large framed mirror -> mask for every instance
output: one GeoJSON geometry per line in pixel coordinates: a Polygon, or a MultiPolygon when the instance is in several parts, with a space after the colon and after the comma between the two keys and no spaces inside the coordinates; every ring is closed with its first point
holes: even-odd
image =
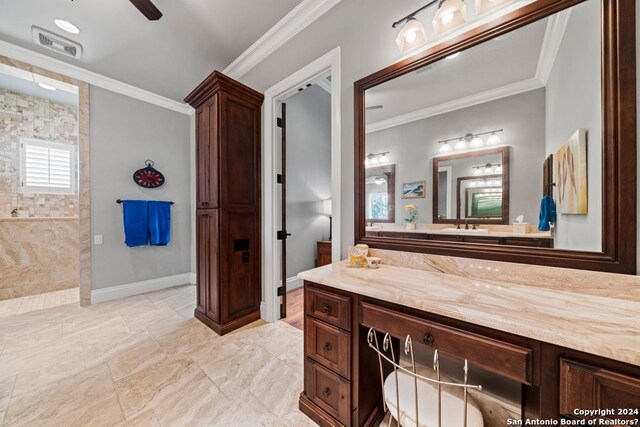
{"type": "Polygon", "coordinates": [[[636,270],[636,111],[635,2],[623,0],[538,0],[524,5],[373,74],[355,83],[355,162],[356,172],[355,241],[379,248],[634,274],[636,270]],[[384,153],[384,159],[394,167],[394,197],[387,192],[387,204],[395,209],[394,221],[377,221],[368,214],[370,153],[384,153]],[[426,182],[418,198],[406,201],[402,196],[418,184],[426,182]]]}

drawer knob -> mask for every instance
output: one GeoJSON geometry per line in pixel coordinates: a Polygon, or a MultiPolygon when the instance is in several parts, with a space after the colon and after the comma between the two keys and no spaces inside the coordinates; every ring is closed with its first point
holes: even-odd
{"type": "Polygon", "coordinates": [[[325,387],[322,393],[324,397],[328,397],[331,393],[330,389],[327,387],[325,387]]]}
{"type": "Polygon", "coordinates": [[[329,314],[331,310],[330,311],[330,306],[327,304],[325,304],[322,309],[322,311],[325,315],[329,315],[329,314]]]}
{"type": "Polygon", "coordinates": [[[428,345],[432,345],[433,343],[433,336],[429,334],[425,334],[423,338],[423,342],[428,345]]]}
{"type": "Polygon", "coordinates": [[[326,353],[328,353],[332,348],[331,344],[329,343],[325,343],[323,347],[323,351],[326,353]]]}

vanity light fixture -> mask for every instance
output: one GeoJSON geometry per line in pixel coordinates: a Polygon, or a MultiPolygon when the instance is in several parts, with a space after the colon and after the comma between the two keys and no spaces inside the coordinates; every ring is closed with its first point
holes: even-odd
{"type": "Polygon", "coordinates": [[[385,181],[382,177],[377,177],[374,179],[374,183],[378,185],[382,185],[385,181]]]}
{"type": "Polygon", "coordinates": [[[472,140],[470,144],[470,147],[473,148],[478,148],[483,146],[484,144],[482,140],[479,136],[475,136],[472,140]]]}
{"type": "Polygon", "coordinates": [[[452,148],[448,142],[457,141],[453,148],[455,150],[464,150],[469,147],[473,149],[482,147],[485,144],[480,137],[484,135],[490,135],[485,145],[495,145],[500,144],[501,140],[496,133],[503,132],[503,128],[491,131],[474,134],[468,132],[466,135],[448,139],[439,141],[437,142],[442,145],[439,149],[440,153],[452,152],[452,148]]]}
{"type": "Polygon", "coordinates": [[[460,138],[456,143],[454,147],[455,150],[463,150],[467,148],[467,144],[465,140],[462,138],[460,138]]]}
{"type": "Polygon", "coordinates": [[[72,34],[79,34],[80,30],[77,26],[73,24],[68,21],[61,19],[55,19],[54,22],[56,26],[65,31],[72,34]]]}
{"type": "Polygon", "coordinates": [[[456,53],[446,56],[446,59],[453,59],[459,56],[460,54],[460,52],[456,52],[456,53]]]}
{"type": "Polygon", "coordinates": [[[477,16],[483,15],[494,10],[498,8],[506,5],[513,2],[513,0],[475,0],[475,8],[477,16]]]}
{"type": "Polygon", "coordinates": [[[486,144],[489,146],[497,145],[501,143],[501,139],[500,138],[496,133],[500,131],[493,131],[487,140],[486,144]]]}
{"type": "Polygon", "coordinates": [[[497,164],[488,163],[487,164],[478,166],[474,166],[472,167],[474,176],[475,175],[479,175],[484,173],[486,174],[501,173],[502,171],[502,164],[496,163],[497,164]]]}
{"type": "Polygon", "coordinates": [[[462,0],[440,0],[438,12],[437,11],[433,20],[433,25],[436,35],[440,35],[444,33],[460,26],[467,22],[467,13],[466,6],[462,0]]]}
{"type": "Polygon", "coordinates": [[[406,21],[404,26],[396,39],[396,43],[401,52],[404,53],[426,43],[427,39],[423,25],[413,16],[411,16],[406,21]]]}
{"type": "Polygon", "coordinates": [[[365,161],[365,166],[370,166],[375,165],[381,163],[388,163],[390,158],[386,155],[390,152],[383,152],[381,153],[371,153],[366,156],[365,161]]]}
{"type": "Polygon", "coordinates": [[[439,151],[441,153],[445,153],[450,152],[453,150],[447,141],[441,141],[439,142],[441,145],[439,151]]]}

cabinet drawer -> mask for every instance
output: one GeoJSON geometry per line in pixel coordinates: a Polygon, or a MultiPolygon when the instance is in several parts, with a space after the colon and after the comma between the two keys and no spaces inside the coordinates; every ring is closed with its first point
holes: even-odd
{"type": "Polygon", "coordinates": [[[532,369],[531,362],[533,350],[444,325],[390,310],[385,308],[366,303],[361,303],[361,324],[367,327],[374,327],[377,331],[388,333],[395,337],[403,339],[410,334],[414,342],[419,342],[437,349],[444,354],[460,359],[465,359],[490,371],[526,384],[531,384],[532,378],[532,369]]]}
{"type": "Polygon", "coordinates": [[[305,360],[305,393],[309,399],[328,414],[343,424],[349,426],[350,424],[350,382],[308,358],[305,360]]]}
{"type": "Polygon", "coordinates": [[[350,334],[330,325],[307,316],[305,324],[305,352],[306,356],[313,358],[315,361],[339,374],[347,379],[351,379],[350,366],[350,355],[351,351],[350,340],[350,334]]]}
{"type": "MultiPolygon", "coordinates": [[[[573,413],[577,409],[585,410],[608,409],[640,409],[640,378],[625,375],[612,371],[593,366],[567,360],[561,358],[560,363],[560,414],[573,418],[586,418],[573,413]]],[[[620,419],[635,419],[639,416],[634,414],[628,416],[615,414],[599,418],[620,419]]]]}
{"type": "Polygon", "coordinates": [[[323,291],[310,286],[305,288],[305,313],[311,316],[348,331],[351,331],[351,298],[323,291]]]}

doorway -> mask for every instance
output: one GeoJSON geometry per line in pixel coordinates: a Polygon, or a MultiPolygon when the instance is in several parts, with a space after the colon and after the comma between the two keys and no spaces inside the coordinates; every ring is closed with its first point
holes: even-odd
{"type": "MultiPolygon", "coordinates": [[[[262,318],[268,321],[275,321],[286,316],[287,303],[299,301],[299,312],[302,313],[302,298],[301,291],[287,299],[286,291],[288,278],[290,287],[296,287],[297,281],[293,272],[297,267],[287,268],[286,246],[288,241],[277,237],[290,237],[289,246],[293,245],[294,231],[286,220],[282,228],[282,208],[287,213],[287,197],[282,198],[282,184],[277,183],[282,159],[282,132],[276,120],[280,117],[282,103],[289,104],[296,101],[293,97],[299,94],[301,100],[306,90],[309,97],[313,92],[324,91],[329,98],[329,133],[330,193],[323,189],[322,194],[314,195],[307,206],[301,201],[299,209],[308,212],[301,216],[308,220],[310,216],[316,218],[317,226],[308,238],[317,243],[318,239],[329,239],[329,217],[331,217],[331,242],[339,242],[331,245],[331,260],[336,261],[340,260],[341,223],[339,215],[341,190],[340,113],[340,49],[336,48],[266,91],[264,107],[263,198],[264,202],[263,303],[261,310],[262,318]],[[285,249],[285,257],[281,256],[283,245],[285,249]],[[293,236],[285,236],[288,231],[293,236]]],[[[315,265],[317,255],[315,247],[310,249],[306,246],[306,255],[299,254],[312,269],[315,265]]],[[[299,155],[308,159],[303,150],[299,155]]],[[[299,188],[295,190],[303,194],[305,190],[299,188]]],[[[306,192],[312,192],[313,188],[307,187],[306,192]]],[[[291,106],[287,105],[286,109],[291,112],[291,106]]],[[[285,129],[285,139],[289,138],[285,129]]]]}
{"type": "Polygon", "coordinates": [[[84,82],[12,59],[0,55],[0,111],[5,119],[5,125],[0,132],[1,171],[0,176],[0,237],[5,257],[0,268],[0,317],[8,316],[68,304],[88,304],[90,292],[90,243],[81,238],[89,233],[88,107],[88,85],[84,82]]]}

